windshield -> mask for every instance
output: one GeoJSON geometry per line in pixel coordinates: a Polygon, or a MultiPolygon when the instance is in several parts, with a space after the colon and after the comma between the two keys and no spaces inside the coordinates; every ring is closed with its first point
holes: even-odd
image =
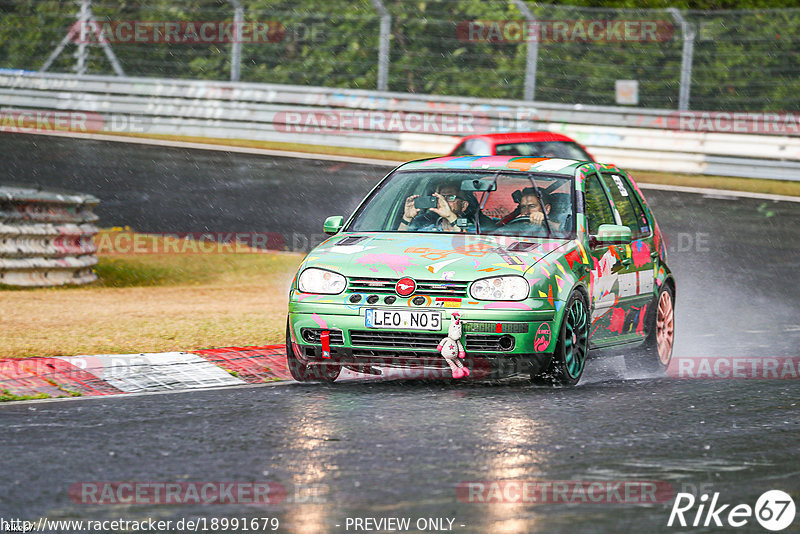
{"type": "Polygon", "coordinates": [[[387,178],[362,206],[346,230],[365,232],[435,232],[565,238],[572,234],[575,220],[573,208],[571,178],[542,174],[468,170],[464,171],[397,171],[387,178]]]}
{"type": "Polygon", "coordinates": [[[496,155],[512,155],[536,157],[549,157],[580,160],[583,161],[594,161],[580,146],[573,142],[559,141],[549,141],[547,142],[523,142],[503,144],[496,145],[496,155]]]}

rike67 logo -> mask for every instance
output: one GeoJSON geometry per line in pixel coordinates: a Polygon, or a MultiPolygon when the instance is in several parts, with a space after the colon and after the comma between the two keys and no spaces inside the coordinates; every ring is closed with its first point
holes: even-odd
{"type": "Polygon", "coordinates": [[[795,504],[791,496],[781,490],[769,490],[762,494],[755,503],[755,507],[745,504],[732,505],[728,503],[720,503],[719,498],[720,494],[716,491],[709,501],[709,495],[704,493],[697,500],[692,493],[677,493],[667,524],[668,527],[676,526],[685,527],[713,526],[720,527],[727,526],[736,528],[748,525],[754,517],[763,528],[772,531],[782,531],[792,524],[795,518],[795,504]]]}

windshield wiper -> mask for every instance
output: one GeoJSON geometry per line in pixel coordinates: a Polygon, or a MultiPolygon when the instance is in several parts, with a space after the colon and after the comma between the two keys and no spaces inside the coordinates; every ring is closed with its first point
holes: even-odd
{"type": "Polygon", "coordinates": [[[542,211],[544,218],[545,226],[549,237],[552,233],[549,222],[546,209],[541,192],[533,177],[533,173],[528,173],[528,176],[536,192],[542,211]]]}

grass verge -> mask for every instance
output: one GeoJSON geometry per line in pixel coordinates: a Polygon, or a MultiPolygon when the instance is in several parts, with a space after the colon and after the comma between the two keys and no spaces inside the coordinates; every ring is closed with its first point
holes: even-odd
{"type": "Polygon", "coordinates": [[[685,186],[739,191],[783,195],[800,197],[800,182],[751,178],[742,178],[700,175],[676,174],[642,171],[631,171],[630,173],[637,182],[644,183],[685,186]]]}
{"type": "Polygon", "coordinates": [[[428,158],[443,155],[437,153],[411,152],[405,152],[360,148],[331,146],[254,140],[215,138],[153,134],[111,134],[115,135],[174,141],[215,145],[295,152],[347,156],[403,162],[417,159],[428,158]]]}
{"type": "Polygon", "coordinates": [[[18,401],[27,400],[32,400],[47,399],[51,397],[46,394],[42,393],[34,395],[20,395],[12,394],[9,390],[3,389],[0,392],[0,402],[18,401]]]}
{"type": "Polygon", "coordinates": [[[0,331],[0,357],[61,356],[66,355],[182,351],[213,347],[283,343],[289,286],[303,255],[277,252],[257,253],[229,252],[208,254],[99,254],[96,271],[101,279],[90,286],[3,291],[3,327],[0,331]]]}

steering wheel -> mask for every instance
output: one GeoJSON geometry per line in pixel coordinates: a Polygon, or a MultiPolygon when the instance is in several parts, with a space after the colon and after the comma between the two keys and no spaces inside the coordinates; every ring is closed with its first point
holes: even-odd
{"type": "Polygon", "coordinates": [[[530,222],[530,219],[528,215],[518,215],[518,216],[506,223],[505,224],[504,226],[508,226],[510,225],[526,223],[531,224],[535,224],[530,222]]]}

